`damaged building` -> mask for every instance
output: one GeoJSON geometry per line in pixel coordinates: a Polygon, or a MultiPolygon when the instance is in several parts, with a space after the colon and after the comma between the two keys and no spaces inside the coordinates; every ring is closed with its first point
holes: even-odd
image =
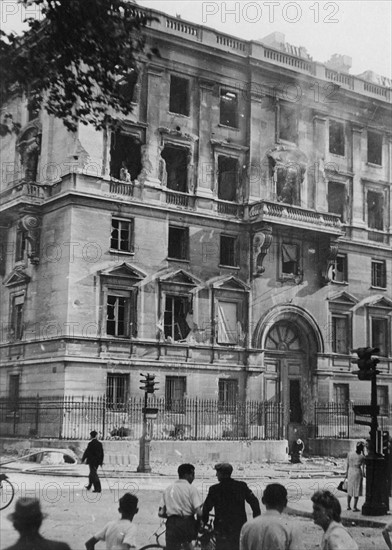
{"type": "MultiPolygon", "coordinates": [[[[146,62],[125,90],[133,104],[133,114],[118,120],[116,130],[97,131],[83,126],[74,134],[47,113],[28,112],[25,97],[8,104],[2,128],[11,122],[21,125],[19,133],[3,131],[1,139],[2,169],[1,196],[3,252],[1,262],[2,292],[1,395],[14,400],[31,396],[106,396],[109,407],[118,406],[139,395],[140,372],[153,372],[160,384],[156,394],[172,402],[199,397],[223,402],[281,402],[285,438],[299,432],[305,439],[314,421],[313,403],[369,402],[369,383],[358,383],[350,359],[353,348],[369,345],[379,348],[378,400],[386,411],[392,394],[392,311],[391,192],[392,170],[391,83],[369,72],[356,76],[350,74],[350,59],[336,54],[327,64],[314,61],[304,49],[288,45],[278,32],[260,40],[246,41],[154,11],[158,18],[146,30],[148,43],[158,48],[162,58],[146,62]]],[[[265,437],[256,431],[246,437],[265,437]]]]}

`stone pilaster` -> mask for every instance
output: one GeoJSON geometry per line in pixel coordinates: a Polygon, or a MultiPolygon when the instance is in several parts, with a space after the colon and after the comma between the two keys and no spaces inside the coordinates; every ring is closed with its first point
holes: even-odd
{"type": "Polygon", "coordinates": [[[146,146],[147,146],[144,156],[148,155],[149,165],[152,168],[145,182],[147,184],[160,184],[159,177],[160,153],[160,134],[153,129],[161,126],[160,120],[161,106],[162,76],[163,70],[159,67],[150,65],[147,69],[147,93],[149,98],[147,112],[146,146]]]}
{"type": "Polygon", "coordinates": [[[352,161],[353,183],[352,208],[352,221],[353,225],[366,227],[363,217],[363,204],[364,198],[361,179],[362,165],[362,137],[363,127],[354,123],[351,125],[352,135],[352,161]]]}
{"type": "Polygon", "coordinates": [[[308,197],[308,204],[311,205],[313,204],[316,210],[328,211],[327,194],[327,179],[324,170],[324,164],[326,156],[327,130],[326,126],[327,119],[324,117],[316,114],[313,119],[313,145],[314,155],[312,159],[313,166],[309,167],[307,172],[309,196],[308,197]]]}
{"type": "Polygon", "coordinates": [[[202,80],[199,84],[200,99],[199,120],[199,147],[197,193],[198,196],[209,198],[213,197],[214,173],[215,169],[214,162],[214,158],[210,143],[212,132],[212,115],[213,89],[214,83],[209,81],[202,80]]]}

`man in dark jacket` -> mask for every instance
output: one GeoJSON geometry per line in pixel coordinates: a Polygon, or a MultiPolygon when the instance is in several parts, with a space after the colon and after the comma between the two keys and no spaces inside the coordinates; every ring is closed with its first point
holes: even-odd
{"type": "Polygon", "coordinates": [[[96,431],[91,431],[90,434],[91,440],[88,445],[84,453],[82,458],[82,462],[86,461],[89,466],[89,481],[86,487],[87,490],[90,490],[93,485],[93,493],[101,493],[101,486],[97,471],[98,467],[103,465],[104,455],[103,447],[101,442],[97,440],[97,435],[98,435],[96,431]]]}
{"type": "Polygon", "coordinates": [[[239,539],[242,526],[247,520],[247,516],[244,502],[248,502],[253,512],[253,517],[259,516],[261,512],[259,502],[257,498],[252,492],[245,482],[235,480],[231,478],[233,467],[227,463],[220,463],[215,466],[216,474],[219,483],[210,487],[203,508],[203,513],[202,517],[203,523],[207,523],[210,511],[214,508],[215,516],[214,525],[214,529],[216,533],[216,550],[239,550],[239,539]]]}

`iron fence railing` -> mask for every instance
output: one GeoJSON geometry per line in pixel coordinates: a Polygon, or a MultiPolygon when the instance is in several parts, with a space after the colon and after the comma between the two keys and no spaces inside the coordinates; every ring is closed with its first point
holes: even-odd
{"type": "MultiPolygon", "coordinates": [[[[121,438],[138,439],[142,436],[144,398],[131,398],[125,403],[112,403],[103,398],[85,398],[67,397],[63,399],[50,399],[38,397],[29,399],[20,399],[16,402],[4,399],[0,401],[0,431],[3,436],[44,437],[71,439],[88,439],[92,428],[98,431],[103,439],[121,438]]],[[[251,401],[230,403],[222,402],[217,400],[187,399],[172,401],[154,397],[149,399],[147,406],[157,408],[157,419],[148,421],[149,433],[152,439],[213,440],[238,440],[249,439],[258,440],[271,439],[278,440],[283,439],[283,411],[280,403],[251,401]]]]}
{"type": "MultiPolygon", "coordinates": [[[[355,424],[355,415],[352,408],[353,402],[343,403],[328,402],[326,403],[314,403],[314,429],[316,438],[336,438],[340,439],[353,438],[367,438],[369,433],[370,428],[365,425],[355,424]]],[[[392,431],[392,405],[380,407],[380,414],[378,418],[379,428],[382,430],[392,431]]],[[[370,417],[356,417],[361,419],[370,421],[370,417]]],[[[369,403],[355,403],[355,405],[369,405],[369,403]]]]}

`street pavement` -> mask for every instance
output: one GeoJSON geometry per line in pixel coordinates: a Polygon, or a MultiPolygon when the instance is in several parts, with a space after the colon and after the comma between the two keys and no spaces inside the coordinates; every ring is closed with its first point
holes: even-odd
{"type": "MultiPolygon", "coordinates": [[[[44,465],[32,463],[14,462],[3,468],[16,488],[16,496],[35,496],[40,498],[44,512],[49,514],[42,527],[42,533],[48,537],[68,541],[73,550],[83,550],[85,541],[96,532],[106,521],[117,518],[118,498],[125,492],[133,492],[139,499],[139,513],[136,518],[139,528],[140,545],[156,542],[152,534],[161,525],[157,513],[161,492],[176,478],[176,465],[157,463],[152,464],[152,474],[142,474],[123,467],[105,466],[100,472],[103,494],[93,494],[85,490],[88,467],[81,464],[44,465]],[[21,468],[30,470],[22,472],[21,468]]],[[[312,510],[311,495],[317,490],[327,489],[334,492],[341,504],[343,521],[359,544],[361,550],[379,550],[387,548],[381,536],[381,527],[392,520],[392,516],[372,517],[346,511],[346,494],[337,491],[337,486],[343,475],[345,464],[342,459],[304,459],[304,464],[277,463],[273,464],[234,464],[233,477],[246,481],[260,500],[266,485],[273,482],[281,483],[287,488],[289,499],[287,513],[297,516],[296,520],[304,536],[304,550],[316,548],[321,538],[321,530],[310,520],[312,510]]],[[[196,472],[195,484],[204,500],[210,485],[216,482],[213,465],[195,464],[196,472]]],[[[17,536],[7,516],[13,509],[14,503],[1,513],[2,528],[1,549],[17,541],[17,536]]],[[[364,503],[361,497],[359,504],[364,503]]]]}

